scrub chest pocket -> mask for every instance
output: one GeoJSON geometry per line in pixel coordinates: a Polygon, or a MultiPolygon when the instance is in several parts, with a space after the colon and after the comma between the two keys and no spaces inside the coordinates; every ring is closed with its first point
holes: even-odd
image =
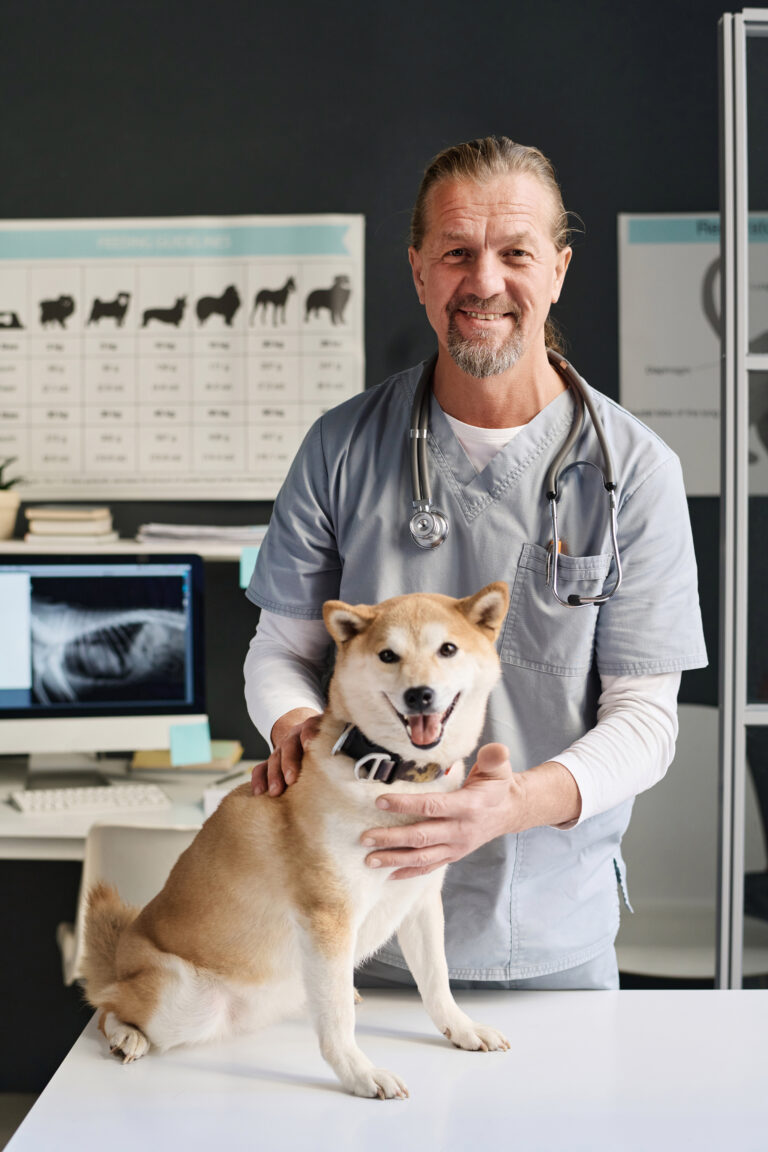
{"type": "MultiPolygon", "coordinates": [[[[501,659],[508,663],[559,675],[583,675],[592,665],[597,613],[596,606],[565,607],[556,601],[547,582],[548,552],[543,546],[532,544],[523,544],[512,589],[511,600],[501,644],[501,659]]],[[[582,596],[601,595],[613,558],[607,553],[593,556],[560,555],[558,567],[558,588],[564,600],[572,593],[582,596]]]]}

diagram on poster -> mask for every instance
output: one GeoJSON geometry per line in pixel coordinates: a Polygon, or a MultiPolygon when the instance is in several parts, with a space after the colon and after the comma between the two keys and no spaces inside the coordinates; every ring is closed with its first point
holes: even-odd
{"type": "Polygon", "coordinates": [[[24,499],[273,499],[310,424],[325,411],[364,387],[363,298],[363,216],[314,215],[310,216],[0,222],[0,458],[17,457],[13,471],[25,478],[18,490],[24,499]]]}
{"type": "MultiPolygon", "coordinates": [[[[704,215],[620,215],[618,223],[620,306],[620,402],[654,429],[681,458],[688,495],[718,495],[720,491],[720,285],[719,216],[715,213],[704,215]]],[[[752,353],[768,353],[768,216],[750,215],[749,322],[749,348],[752,353]]],[[[768,372],[750,372],[750,492],[768,494],[768,372]]]]}

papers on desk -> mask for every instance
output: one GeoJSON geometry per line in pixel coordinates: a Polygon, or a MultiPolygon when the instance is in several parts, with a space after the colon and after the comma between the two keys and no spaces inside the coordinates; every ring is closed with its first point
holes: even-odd
{"type": "Polygon", "coordinates": [[[256,547],[262,542],[267,529],[265,525],[235,526],[207,525],[187,525],[160,523],[148,523],[140,526],[136,539],[140,543],[174,543],[187,542],[192,543],[202,541],[256,547]]]}

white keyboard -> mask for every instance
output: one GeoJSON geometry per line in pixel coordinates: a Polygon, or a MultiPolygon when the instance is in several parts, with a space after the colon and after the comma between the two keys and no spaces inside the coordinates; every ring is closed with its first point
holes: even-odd
{"type": "Polygon", "coordinates": [[[25,814],[40,815],[68,813],[89,815],[132,810],[159,810],[171,807],[171,800],[157,785],[132,783],[100,786],[26,790],[13,791],[10,795],[11,802],[25,814]]]}

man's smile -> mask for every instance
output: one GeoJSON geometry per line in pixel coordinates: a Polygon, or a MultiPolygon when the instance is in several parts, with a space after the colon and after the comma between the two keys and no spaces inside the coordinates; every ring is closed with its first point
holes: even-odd
{"type": "Polygon", "coordinates": [[[477,333],[510,321],[518,324],[521,317],[520,308],[511,300],[504,300],[500,297],[491,298],[486,301],[479,298],[466,295],[453,300],[447,307],[449,327],[461,325],[468,336],[473,330],[477,333]]]}
{"type": "Polygon", "coordinates": [[[470,311],[465,309],[460,309],[467,316],[473,319],[488,321],[496,321],[505,318],[511,314],[509,313],[487,313],[470,311]]]}

